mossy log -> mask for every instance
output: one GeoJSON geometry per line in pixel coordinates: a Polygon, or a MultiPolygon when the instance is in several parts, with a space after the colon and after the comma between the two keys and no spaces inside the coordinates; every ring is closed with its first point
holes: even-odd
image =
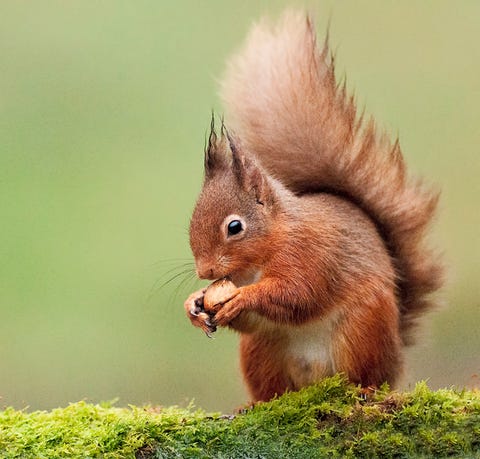
{"type": "Polygon", "coordinates": [[[430,391],[425,383],[419,383],[411,393],[390,392],[385,388],[374,393],[365,393],[336,376],[299,392],[289,393],[268,403],[261,403],[243,413],[232,415],[210,414],[194,409],[139,407],[122,408],[78,402],[67,407],[46,411],[27,412],[8,409],[0,413],[0,458],[11,458],[247,458],[402,457],[480,457],[480,392],[448,390],[430,391]]]}

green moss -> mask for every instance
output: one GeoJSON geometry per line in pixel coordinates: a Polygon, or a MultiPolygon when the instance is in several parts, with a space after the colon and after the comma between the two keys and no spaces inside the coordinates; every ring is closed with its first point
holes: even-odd
{"type": "Polygon", "coordinates": [[[433,392],[422,382],[410,393],[391,393],[385,388],[366,399],[360,391],[337,376],[299,392],[287,394],[272,402],[260,404],[243,414],[232,416],[223,416],[192,409],[139,407],[119,408],[106,405],[96,405],[80,402],[48,412],[40,411],[30,413],[9,408],[0,414],[0,458],[47,458],[92,457],[112,458],[265,458],[376,457],[389,458],[466,456],[480,458],[480,393],[472,391],[444,390],[433,392]]]}

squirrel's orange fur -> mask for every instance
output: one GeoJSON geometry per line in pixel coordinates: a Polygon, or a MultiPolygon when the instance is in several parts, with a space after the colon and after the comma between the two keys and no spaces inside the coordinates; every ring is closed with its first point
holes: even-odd
{"type": "Polygon", "coordinates": [[[220,136],[212,129],[205,157],[205,182],[191,220],[190,239],[199,277],[215,280],[226,277],[238,287],[231,290],[214,317],[200,311],[204,291],[193,293],[184,305],[193,323],[207,331],[216,326],[229,326],[241,332],[241,366],[246,381],[254,400],[266,400],[289,389],[296,389],[336,372],[343,372],[354,382],[367,386],[388,382],[393,386],[402,370],[402,347],[411,341],[411,329],[417,317],[433,305],[430,294],[439,288],[442,280],[442,265],[425,243],[425,232],[435,210],[438,195],[408,178],[398,141],[392,145],[383,133],[379,136],[372,120],[365,122],[357,116],[353,99],[335,82],[333,61],[327,43],[319,49],[310,17],[292,12],[285,14],[276,26],[259,23],[251,32],[244,49],[230,61],[222,89],[229,131],[222,125],[220,136]]]}

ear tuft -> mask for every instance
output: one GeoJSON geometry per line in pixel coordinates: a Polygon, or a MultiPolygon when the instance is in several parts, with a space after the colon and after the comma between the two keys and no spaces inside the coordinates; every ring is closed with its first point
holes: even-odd
{"type": "Polygon", "coordinates": [[[225,153],[225,128],[223,118],[221,127],[220,138],[219,138],[215,129],[215,113],[212,111],[210,126],[210,133],[208,137],[208,143],[206,142],[204,153],[204,168],[206,177],[211,177],[217,169],[225,169],[228,163],[225,153]]]}

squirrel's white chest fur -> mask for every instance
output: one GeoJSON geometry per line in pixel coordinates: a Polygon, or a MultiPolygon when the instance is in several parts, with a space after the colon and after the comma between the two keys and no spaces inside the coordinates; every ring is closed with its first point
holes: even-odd
{"type": "Polygon", "coordinates": [[[285,327],[288,341],[288,353],[294,356],[300,356],[309,361],[318,360],[327,361],[329,358],[329,343],[331,339],[331,335],[332,321],[323,319],[316,321],[304,325],[285,327]]]}
{"type": "Polygon", "coordinates": [[[305,385],[310,384],[336,372],[335,363],[333,358],[332,345],[334,331],[338,319],[336,313],[331,315],[308,323],[304,325],[284,327],[284,332],[286,336],[284,360],[286,372],[296,387],[300,387],[305,385]]]}

